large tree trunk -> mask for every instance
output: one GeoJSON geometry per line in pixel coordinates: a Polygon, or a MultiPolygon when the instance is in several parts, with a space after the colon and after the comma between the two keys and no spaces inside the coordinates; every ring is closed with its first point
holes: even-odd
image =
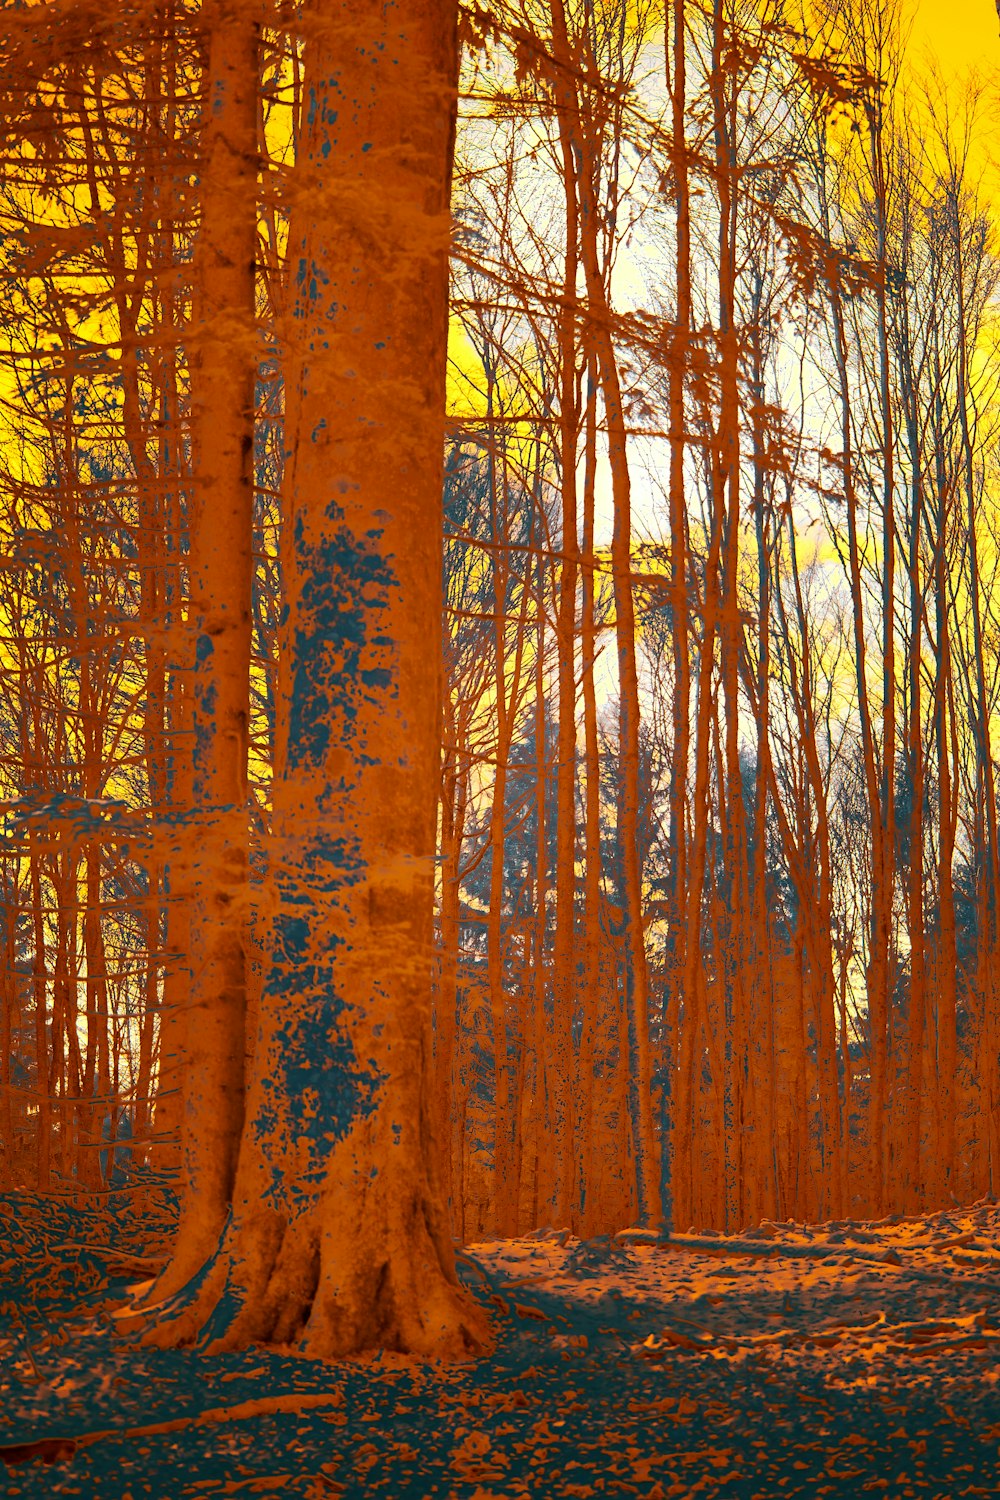
{"type": "Polygon", "coordinates": [[[486,1319],[458,1286],[439,1176],[431,1045],[432,909],[439,743],[443,413],[447,317],[448,188],[456,91],[457,9],[453,0],[317,0],[308,13],[305,114],[290,237],[296,301],[286,361],[286,471],[283,575],[287,598],[279,667],[278,739],[269,874],[274,941],[264,989],[231,1229],[201,1286],[146,1334],[153,1343],[178,1343],[203,1331],[224,1348],[264,1339],[326,1357],[379,1346],[428,1355],[468,1353],[488,1341],[486,1319]]]}
{"type": "Polygon", "coordinates": [[[197,326],[192,351],[192,426],[196,486],[190,530],[190,620],[194,636],[193,717],[195,823],[191,827],[194,913],[191,936],[192,985],[183,1037],[182,1211],[177,1243],[160,1290],[177,1290],[214,1249],[231,1204],[243,1117],[248,885],[247,761],[252,617],[251,611],[255,348],[253,331],[257,182],[257,79],[259,31],[257,0],[214,0],[204,8],[209,50],[204,119],[204,175],[202,213],[195,265],[197,326]]]}

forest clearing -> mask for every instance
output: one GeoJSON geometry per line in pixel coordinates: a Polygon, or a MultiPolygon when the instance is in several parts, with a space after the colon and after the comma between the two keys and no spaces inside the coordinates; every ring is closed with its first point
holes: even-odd
{"type": "Polygon", "coordinates": [[[0,1489],[6,1495],[584,1496],[997,1495],[1000,1486],[1000,371],[996,41],[989,17],[890,0],[17,0],[0,6],[0,1377],[0,1489]]]}

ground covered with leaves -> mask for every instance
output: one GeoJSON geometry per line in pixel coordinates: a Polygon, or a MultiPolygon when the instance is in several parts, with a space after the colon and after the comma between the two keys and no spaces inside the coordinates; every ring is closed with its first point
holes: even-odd
{"type": "Polygon", "coordinates": [[[1000,1487],[1000,1210],[992,1200],[940,1215],[872,1224],[770,1225],[738,1237],[686,1235],[660,1245],[638,1230],[583,1244],[560,1231],[463,1250],[461,1274],[491,1309],[498,1340],[493,1354],[475,1363],[434,1367],[390,1355],[321,1364],[260,1349],[236,1357],[144,1350],[111,1327],[110,1309],[161,1262],[169,1230],[170,1195],[145,1189],[141,1217],[126,1189],[85,1202],[22,1193],[0,1196],[0,1494],[13,1497],[81,1496],[112,1500],[229,1496],[375,1496],[488,1500],[559,1496],[937,1496],[996,1496],[1000,1487]]]}

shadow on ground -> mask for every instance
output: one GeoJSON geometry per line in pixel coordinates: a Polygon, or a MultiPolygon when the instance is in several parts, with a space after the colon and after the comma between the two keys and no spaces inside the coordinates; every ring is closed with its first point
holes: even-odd
{"type": "Polygon", "coordinates": [[[13,1497],[81,1496],[104,1500],[255,1495],[441,1497],[469,1500],[591,1495],[690,1496],[997,1496],[1000,1479],[1000,1334],[993,1322],[999,1273],[996,1206],[874,1226],[766,1226],[761,1240],[685,1237],[667,1247],[632,1240],[579,1243],[561,1234],[471,1247],[460,1268],[473,1293],[490,1305],[498,1337],[494,1354],[474,1364],[428,1368],[391,1355],[323,1365],[259,1349],[238,1357],[144,1350],[114,1335],[101,1311],[159,1252],[131,1226],[124,1193],[86,1207],[22,1194],[0,1199],[0,1387],[3,1399],[1,1493],[13,1497]]]}

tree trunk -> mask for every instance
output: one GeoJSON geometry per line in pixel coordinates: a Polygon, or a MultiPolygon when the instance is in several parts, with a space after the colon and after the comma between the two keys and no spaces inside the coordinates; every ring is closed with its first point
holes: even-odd
{"type": "Polygon", "coordinates": [[[432,1087],[431,1012],[436,789],[439,775],[442,485],[447,302],[448,190],[456,89],[457,8],[452,1],[317,0],[307,11],[306,108],[293,200],[289,255],[296,272],[295,309],[286,361],[285,610],[279,665],[277,758],[269,862],[273,931],[231,1227],[208,1274],[179,1314],[146,1331],[150,1342],[176,1344],[203,1330],[228,1349],[262,1339],[326,1358],[375,1347],[432,1355],[468,1353],[489,1338],[484,1317],[458,1286],[439,1173],[432,1087]]]}
{"type": "MultiPolygon", "coordinates": [[[[576,992],[573,958],[575,929],[576,789],[576,612],[579,553],[577,486],[577,450],[579,421],[577,329],[577,286],[579,262],[579,233],[575,155],[582,147],[572,128],[574,118],[565,77],[560,70],[555,79],[557,99],[566,236],[559,332],[559,451],[562,516],[557,625],[558,669],[558,726],[555,921],[553,953],[553,1054],[547,1061],[553,1081],[554,1222],[579,1228],[579,1198],[572,1193],[579,1147],[576,1130],[578,1111],[569,1083],[576,1074],[573,1063],[572,1023],[576,992]]],[[[553,26],[563,23],[560,0],[553,0],[553,26]]]]}
{"type": "MultiPolygon", "coordinates": [[[[672,164],[676,226],[676,307],[669,367],[669,444],[670,606],[674,672],[672,712],[673,738],[670,790],[670,903],[668,969],[665,986],[664,1031],[669,1038],[666,1010],[672,996],[674,1011],[673,1033],[679,1037],[688,941],[698,944],[698,932],[688,933],[685,923],[687,896],[687,790],[690,736],[690,680],[685,472],[686,447],[685,390],[692,316],[690,199],[686,142],[686,0],[671,0],[668,20],[672,20],[672,48],[668,48],[668,78],[672,123],[672,164]]],[[[673,1057],[668,1045],[665,1055],[661,1118],[661,1203],[664,1233],[672,1230],[674,1192],[673,1057]]]]}
{"type": "Polygon", "coordinates": [[[191,824],[194,921],[191,932],[192,984],[184,1037],[182,1206],[177,1245],[159,1290],[164,1293],[183,1284],[215,1246],[231,1203],[243,1117],[248,893],[247,762],[252,615],[252,512],[254,469],[254,261],[256,245],[258,17],[256,3],[211,0],[203,15],[210,40],[204,118],[204,181],[195,266],[195,305],[200,321],[192,337],[192,415],[195,486],[190,532],[190,617],[194,640],[193,702],[195,823],[191,824]]]}
{"type": "MultiPolygon", "coordinates": [[[[626,443],[626,429],[618,365],[611,335],[611,311],[598,249],[598,207],[594,190],[599,147],[597,122],[588,119],[586,132],[581,121],[579,96],[573,91],[567,107],[572,110],[575,136],[583,145],[576,173],[580,218],[581,252],[590,322],[606,415],[614,510],[612,563],[619,684],[620,820],[623,878],[626,999],[632,1070],[629,1093],[635,1155],[636,1187],[640,1221],[660,1223],[660,1187],[652,1113],[649,1027],[648,968],[643,934],[640,859],[638,840],[639,792],[639,707],[631,565],[631,490],[626,443]]],[[[561,0],[553,4],[553,44],[557,63],[571,75],[572,67],[561,0]]]]}
{"type": "Polygon", "coordinates": [[[595,675],[596,641],[596,583],[594,543],[597,423],[597,380],[596,361],[592,349],[587,348],[586,379],[582,547],[581,654],[584,725],[585,801],[584,808],[585,847],[583,963],[579,965],[581,1022],[577,1139],[579,1143],[577,1200],[581,1211],[581,1238],[600,1231],[606,1207],[595,1187],[595,1044],[599,1032],[603,1034],[602,998],[608,988],[602,983],[600,915],[601,895],[601,856],[599,742],[595,675]]]}
{"type": "Polygon", "coordinates": [[[934,719],[938,790],[938,915],[935,962],[937,979],[937,1084],[935,1100],[938,1120],[935,1185],[937,1201],[946,1202],[949,1194],[953,1195],[957,1174],[956,1145],[956,1088],[958,959],[953,871],[956,836],[956,777],[952,773],[952,753],[957,762],[957,733],[952,703],[951,630],[948,602],[948,547],[951,505],[945,463],[943,399],[944,389],[938,344],[935,337],[935,443],[937,504],[935,548],[933,565],[936,635],[936,673],[934,695],[934,719]]]}
{"type": "MultiPolygon", "coordinates": [[[[46,965],[41,857],[34,846],[30,848],[30,879],[33,931],[32,983],[34,1010],[37,1122],[37,1187],[40,1192],[48,1192],[50,1173],[51,1135],[51,1102],[48,1086],[47,996],[48,978],[46,965]]],[[[32,836],[31,845],[36,845],[32,836]]]]}
{"type": "Polygon", "coordinates": [[[456,1097],[454,1073],[459,987],[459,923],[461,880],[461,854],[465,830],[468,778],[462,705],[456,714],[447,687],[444,694],[447,727],[441,791],[441,848],[440,966],[436,998],[435,1029],[435,1088],[439,1117],[438,1132],[442,1161],[442,1193],[448,1203],[453,1204],[454,1108],[456,1097]]]}
{"type": "Polygon", "coordinates": [[[0,975],[0,1182],[5,1190],[16,1181],[16,1162],[12,1084],[13,1042],[17,1019],[16,931],[18,914],[17,863],[6,858],[0,867],[0,901],[2,960],[0,975]]]}

